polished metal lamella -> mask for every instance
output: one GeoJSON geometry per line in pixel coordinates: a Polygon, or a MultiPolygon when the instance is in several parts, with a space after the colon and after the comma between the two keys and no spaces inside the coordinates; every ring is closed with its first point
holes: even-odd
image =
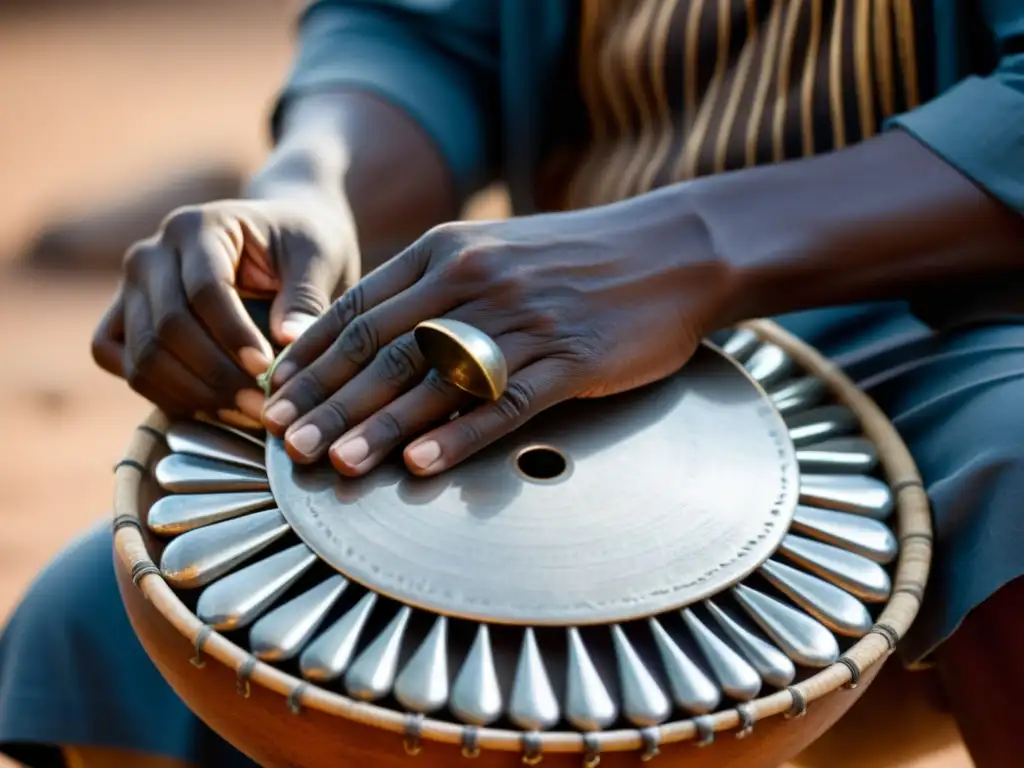
{"type": "Polygon", "coordinates": [[[267,613],[254,624],[250,632],[250,646],[254,655],[266,661],[284,661],[297,655],[319,628],[332,608],[348,586],[348,581],[339,575],[334,575],[267,613]]]}
{"type": "Polygon", "coordinates": [[[448,659],[447,639],[448,635],[448,619],[441,615],[435,621],[433,626],[415,653],[395,680],[394,693],[399,702],[413,712],[431,713],[445,706],[449,698],[448,659]]]}
{"type": "Polygon", "coordinates": [[[348,693],[355,698],[368,701],[372,701],[382,698],[391,692],[398,669],[399,654],[407,626],[413,610],[407,606],[403,606],[385,628],[360,654],[348,669],[345,675],[345,687],[348,693]]]}
{"type": "Polygon", "coordinates": [[[278,509],[269,509],[192,530],[171,541],[163,551],[160,563],[162,575],[173,585],[180,588],[194,588],[203,586],[231,571],[288,533],[290,528],[278,509]]]}
{"type": "Polygon", "coordinates": [[[217,461],[248,467],[256,470],[265,471],[265,448],[262,444],[252,441],[238,439],[238,433],[229,432],[208,424],[182,421],[176,422],[169,427],[165,436],[168,447],[175,453],[195,455],[217,461]]]}
{"type": "Polygon", "coordinates": [[[228,463],[190,454],[172,453],[158,462],[155,471],[156,480],[164,490],[174,493],[204,493],[254,491],[268,491],[270,486],[265,471],[228,463]]]}
{"type": "Polygon", "coordinates": [[[476,636],[468,654],[452,686],[450,706],[454,714],[464,722],[480,726],[488,725],[500,717],[503,709],[503,699],[494,658],[489,630],[487,624],[480,624],[477,629],[476,636]]]}
{"type": "Polygon", "coordinates": [[[517,663],[513,685],[508,708],[509,717],[514,723],[525,730],[541,730],[550,728],[557,724],[561,716],[560,706],[552,686],[533,628],[525,629],[517,663]]]}
{"type": "Polygon", "coordinates": [[[714,676],[724,693],[736,700],[745,701],[753,698],[761,691],[762,679],[754,668],[727,643],[702,622],[691,609],[684,609],[682,613],[684,621],[708,663],[714,676]]]}
{"type": "Polygon", "coordinates": [[[711,600],[707,600],[704,604],[711,615],[747,661],[757,672],[766,683],[777,688],[783,688],[789,685],[796,676],[796,668],[792,661],[777,648],[746,628],[728,613],[711,600]]]}
{"type": "Polygon", "coordinates": [[[174,536],[215,523],[245,515],[251,512],[271,506],[274,502],[273,496],[267,491],[235,493],[215,493],[165,496],[154,503],[149,511],[148,524],[153,533],[163,536],[174,536]]]}
{"type": "Polygon", "coordinates": [[[245,627],[262,614],[315,564],[316,556],[303,544],[298,544],[225,576],[205,588],[199,598],[195,612],[202,621],[219,630],[229,630],[245,627]]]}
{"type": "MultiPolygon", "coordinates": [[[[591,731],[631,724],[643,728],[675,718],[705,714],[792,684],[801,672],[834,664],[840,653],[840,637],[857,638],[871,629],[873,606],[887,601],[893,588],[886,568],[898,555],[898,540],[887,521],[895,505],[891,489],[873,475],[879,455],[847,408],[830,401],[823,381],[803,373],[786,352],[745,330],[736,333],[721,347],[763,386],[789,434],[799,472],[799,504],[773,555],[752,570],[757,574],[694,603],[632,623],[608,622],[581,630],[568,620],[561,631],[536,631],[529,622],[498,632],[471,616],[449,616],[407,604],[363,578],[356,585],[340,572],[301,586],[314,565],[326,563],[311,544],[285,542],[296,535],[269,484],[265,448],[254,436],[211,424],[174,423],[166,435],[171,454],[158,463],[154,473],[166,495],[151,507],[147,523],[154,533],[170,539],[159,562],[164,576],[176,589],[201,589],[196,611],[200,619],[221,631],[248,626],[248,650],[270,664],[296,659],[302,677],[365,701],[394,702],[404,710],[485,727],[506,718],[526,732],[566,727],[591,731]],[[451,636],[455,620],[468,623],[474,635],[468,651],[461,652],[451,636]],[[427,630],[412,647],[412,619],[427,630]]],[[[344,515],[366,514],[346,488],[344,515]]]]}
{"type": "Polygon", "coordinates": [[[359,601],[307,646],[300,656],[300,669],[305,678],[319,682],[328,682],[341,677],[349,667],[367,622],[377,602],[377,594],[368,591],[359,601]]]}
{"type": "Polygon", "coordinates": [[[861,555],[880,564],[888,564],[894,560],[898,552],[898,541],[892,530],[883,522],[860,515],[800,505],[797,509],[791,529],[800,533],[834,545],[839,548],[861,555]]]}

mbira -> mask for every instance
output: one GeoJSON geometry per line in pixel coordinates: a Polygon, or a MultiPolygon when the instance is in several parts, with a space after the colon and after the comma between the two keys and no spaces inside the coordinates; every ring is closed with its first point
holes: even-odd
{"type": "Polygon", "coordinates": [[[450,766],[468,758],[480,765],[625,766],[648,760],[668,766],[775,766],[795,755],[843,714],[860,695],[915,618],[928,575],[931,535],[927,500],[909,451],[876,405],[821,355],[771,322],[756,320],[702,346],[690,364],[670,378],[624,395],[563,404],[438,478],[413,478],[396,460],[359,479],[342,478],[330,466],[295,467],[278,440],[203,422],[170,422],[158,411],[137,429],[116,474],[115,561],[122,595],[138,638],[169,683],[195,713],[232,744],[264,766],[450,766]]]}

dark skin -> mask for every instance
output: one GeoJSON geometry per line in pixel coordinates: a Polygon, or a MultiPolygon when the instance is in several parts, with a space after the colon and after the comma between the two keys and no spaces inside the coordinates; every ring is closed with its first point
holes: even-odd
{"type": "Polygon", "coordinates": [[[429,141],[403,112],[361,92],[312,96],[295,103],[284,116],[280,141],[265,167],[250,183],[246,199],[224,201],[172,211],[154,236],[136,244],[126,255],[121,288],[93,337],[93,357],[103,369],[127,380],[133,389],[174,416],[205,412],[242,427],[258,427],[265,400],[254,379],[268,368],[274,354],[271,343],[283,347],[323,314],[342,286],[353,284],[361,269],[370,269],[414,240],[425,229],[455,216],[457,208],[446,171],[429,141]],[[271,339],[264,338],[242,306],[240,295],[275,296],[271,314],[271,339]],[[379,185],[379,178],[396,179],[397,183],[379,185]]]}
{"type": "Polygon", "coordinates": [[[700,179],[599,208],[491,222],[465,222],[438,227],[352,288],[298,340],[278,367],[273,383],[278,388],[263,416],[269,431],[282,436],[294,461],[308,463],[327,455],[342,474],[357,476],[369,471],[394,449],[408,442],[403,455],[411,472],[426,476],[443,471],[552,406],[567,399],[606,395],[649,383],[683,367],[704,335],[740,320],[812,307],[894,297],[921,283],[1008,270],[1019,264],[1024,219],[1005,208],[907,134],[895,130],[853,148],[825,156],[700,179]],[[439,315],[465,321],[492,335],[505,354],[510,374],[508,391],[498,401],[479,405],[428,373],[410,334],[417,323],[439,315]],[[445,418],[456,410],[466,412],[453,422],[445,418]]]}
{"type": "MultiPolygon", "coordinates": [[[[132,251],[121,292],[97,331],[92,348],[99,364],[172,413],[210,412],[261,417],[262,397],[252,398],[253,377],[269,366],[268,345],[241,310],[236,290],[279,291],[272,323],[273,342],[283,345],[308,326],[274,376],[277,390],[261,418],[297,461],[312,461],[326,453],[341,473],[360,476],[401,444],[409,470],[425,476],[441,472],[561,399],[609,394],[657,379],[683,366],[704,334],[738,320],[811,307],[902,296],[917,285],[1019,268],[1024,222],[908,135],[895,131],[831,155],[696,180],[601,209],[504,221],[450,224],[419,234],[457,216],[459,200],[434,146],[407,115],[366,95],[335,92],[292,104],[278,148],[250,189],[250,200],[201,206],[171,217],[161,232],[132,251]],[[510,366],[510,391],[494,404],[476,404],[429,372],[408,334],[419,320],[446,315],[469,321],[499,340],[510,366]],[[328,299],[361,262],[368,275],[333,304],[328,299]],[[186,278],[221,282],[210,298],[185,292],[186,278]],[[299,430],[311,424],[321,433],[314,448],[300,451],[299,430]],[[190,244],[220,242],[218,256],[190,244]],[[168,306],[176,322],[155,321],[168,306]],[[464,416],[444,424],[447,414],[469,408],[464,416]],[[411,242],[397,258],[370,270],[411,242]]],[[[1015,686],[998,684],[1021,674],[1015,659],[986,651],[1002,631],[1008,648],[1020,646],[1020,628],[999,626],[999,616],[1012,614],[1024,582],[1015,582],[967,619],[957,634],[937,651],[939,668],[970,750],[980,766],[1012,765],[1023,747],[1020,729],[1005,726],[1015,686]]]]}

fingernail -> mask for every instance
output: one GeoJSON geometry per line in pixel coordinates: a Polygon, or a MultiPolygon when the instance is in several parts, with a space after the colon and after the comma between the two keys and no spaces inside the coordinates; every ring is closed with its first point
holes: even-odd
{"type": "Polygon", "coordinates": [[[438,461],[441,457],[441,447],[436,441],[428,440],[410,447],[406,452],[406,458],[408,462],[421,469],[427,469],[438,461]]]}
{"type": "Polygon", "coordinates": [[[355,437],[337,446],[333,451],[336,458],[344,464],[354,468],[365,460],[369,454],[370,448],[368,443],[364,437],[355,437]]]}
{"type": "Polygon", "coordinates": [[[289,313],[285,317],[282,323],[282,333],[289,342],[293,341],[303,334],[312,324],[316,322],[317,318],[303,313],[289,313]]]}
{"type": "Polygon", "coordinates": [[[238,354],[239,360],[246,372],[255,377],[265,372],[270,366],[272,361],[263,351],[250,347],[243,347],[238,354]]]}
{"type": "Polygon", "coordinates": [[[283,428],[289,426],[298,416],[297,408],[289,400],[278,400],[267,407],[263,413],[263,418],[279,428],[283,428]]]}
{"type": "Polygon", "coordinates": [[[250,417],[258,421],[261,417],[265,404],[265,398],[262,392],[254,389],[245,389],[237,392],[235,398],[236,405],[241,412],[250,417]]]}
{"type": "Polygon", "coordinates": [[[312,424],[306,424],[287,437],[287,440],[291,447],[299,453],[307,456],[313,454],[321,442],[322,436],[319,428],[312,424]]]}
{"type": "Polygon", "coordinates": [[[298,366],[294,363],[287,361],[278,364],[271,378],[274,388],[279,387],[292,377],[298,371],[298,366]]]}
{"type": "Polygon", "coordinates": [[[217,411],[217,416],[219,420],[229,425],[244,429],[249,429],[254,430],[263,428],[259,421],[252,419],[245,414],[237,411],[226,409],[222,409],[217,411]]]}

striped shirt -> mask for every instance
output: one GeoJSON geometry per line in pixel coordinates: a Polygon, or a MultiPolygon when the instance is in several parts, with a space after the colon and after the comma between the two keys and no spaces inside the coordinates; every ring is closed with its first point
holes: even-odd
{"type": "Polygon", "coordinates": [[[930,96],[931,29],[928,0],[582,0],[578,59],[579,83],[589,123],[588,139],[553,207],[574,208],[620,200],[666,184],[702,175],[823,153],[872,137],[886,118],[915,106],[930,96]]]}

